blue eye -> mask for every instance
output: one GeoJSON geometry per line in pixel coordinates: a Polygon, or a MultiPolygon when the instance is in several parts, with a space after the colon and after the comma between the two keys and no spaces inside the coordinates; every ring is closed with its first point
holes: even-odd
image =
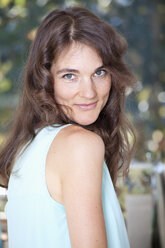
{"type": "Polygon", "coordinates": [[[94,73],[94,76],[98,77],[103,76],[107,73],[106,72],[105,70],[98,70],[98,71],[94,73]]]}
{"type": "Polygon", "coordinates": [[[66,74],[62,76],[64,77],[63,78],[70,80],[73,80],[75,78],[74,74],[66,74]]]}

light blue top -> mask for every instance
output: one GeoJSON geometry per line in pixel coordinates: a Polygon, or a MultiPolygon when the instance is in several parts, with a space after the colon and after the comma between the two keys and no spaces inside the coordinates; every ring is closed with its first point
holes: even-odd
{"type": "MultiPolygon", "coordinates": [[[[69,248],[71,247],[64,205],[59,203],[52,198],[49,193],[46,185],[45,170],[46,157],[50,146],[54,138],[59,131],[67,125],[59,127],[46,127],[41,130],[25,151],[17,160],[14,165],[13,172],[10,177],[8,191],[8,201],[5,208],[8,222],[8,226],[9,248],[69,248]]],[[[108,244],[108,248],[130,248],[123,217],[117,197],[108,170],[107,166],[104,162],[103,168],[102,187],[102,201],[107,234],[108,244]]]]}

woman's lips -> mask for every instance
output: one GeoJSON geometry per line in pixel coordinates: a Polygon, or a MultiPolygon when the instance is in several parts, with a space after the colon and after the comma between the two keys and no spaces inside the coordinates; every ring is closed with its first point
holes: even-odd
{"type": "Polygon", "coordinates": [[[85,104],[75,104],[79,109],[84,110],[91,110],[95,108],[97,103],[98,102],[93,102],[95,103],[85,104]]]}

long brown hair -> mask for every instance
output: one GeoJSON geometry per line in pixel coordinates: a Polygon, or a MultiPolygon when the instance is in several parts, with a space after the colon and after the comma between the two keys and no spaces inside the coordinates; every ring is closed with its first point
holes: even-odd
{"type": "Polygon", "coordinates": [[[104,65],[110,69],[112,81],[111,91],[107,103],[101,112],[95,123],[83,127],[99,134],[102,138],[105,144],[106,151],[105,158],[113,182],[115,187],[118,174],[121,170],[125,174],[128,170],[133,147],[130,143],[128,138],[129,132],[135,140],[133,129],[126,119],[124,107],[126,95],[126,89],[133,86],[134,82],[134,78],[123,61],[123,56],[127,48],[127,44],[125,39],[117,33],[111,25],[99,19],[97,16],[86,9],[78,7],[74,7],[61,10],[59,9],[53,11],[44,19],[39,27],[31,48],[25,72],[23,91],[18,110],[7,141],[0,153],[0,167],[1,185],[7,187],[10,175],[15,158],[24,145],[32,141],[37,134],[36,130],[40,130],[44,127],[56,123],[62,125],[73,122],[67,118],[54,98],[53,79],[50,70],[52,63],[57,57],[63,49],[70,45],[73,41],[82,43],[94,47],[102,59],[104,65]]]}

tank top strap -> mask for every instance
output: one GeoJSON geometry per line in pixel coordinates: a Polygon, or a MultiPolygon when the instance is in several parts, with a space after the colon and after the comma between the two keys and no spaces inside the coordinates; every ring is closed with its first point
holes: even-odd
{"type": "Polygon", "coordinates": [[[60,131],[64,128],[73,124],[67,124],[59,126],[58,124],[54,124],[53,126],[47,126],[42,129],[38,134],[36,138],[38,138],[35,140],[39,139],[43,139],[43,137],[46,142],[47,140],[46,144],[48,145],[48,150],[49,148],[49,147],[53,141],[53,140],[60,131]]]}

